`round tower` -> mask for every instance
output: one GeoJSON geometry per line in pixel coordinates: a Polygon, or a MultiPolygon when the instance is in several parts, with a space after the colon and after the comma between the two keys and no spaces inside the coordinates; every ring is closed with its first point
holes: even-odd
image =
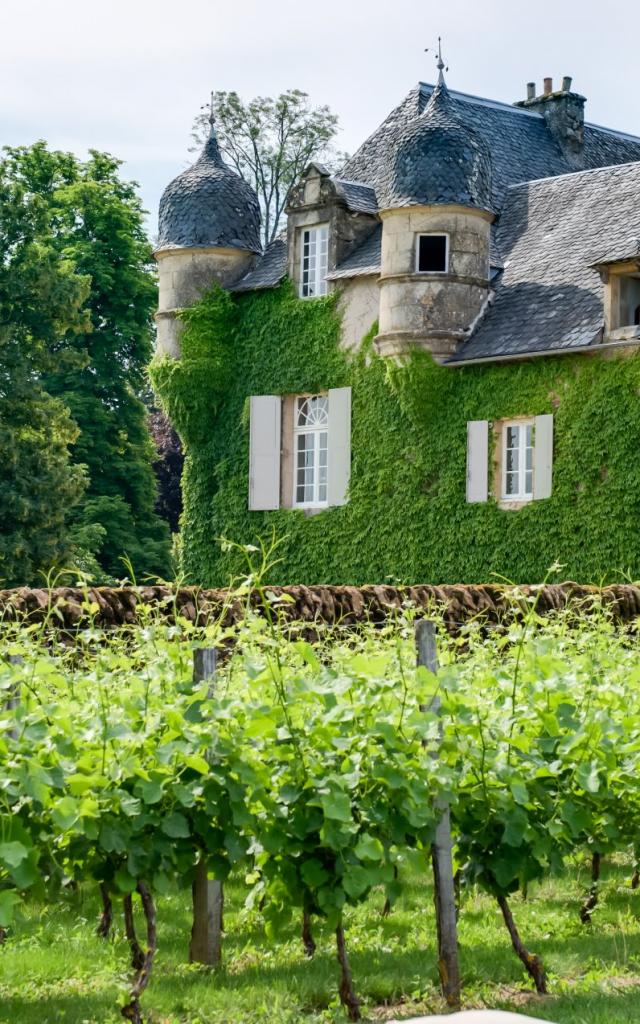
{"type": "Polygon", "coordinates": [[[161,198],[159,212],[159,240],[154,254],[158,263],[159,283],[159,302],[157,315],[157,351],[178,357],[179,311],[195,303],[215,281],[228,288],[242,277],[261,248],[260,233],[260,212],[256,192],[222,160],[212,116],[210,134],[196,163],[176,177],[166,188],[161,198]]]}
{"type": "Polygon", "coordinates": [[[410,123],[400,137],[386,196],[381,197],[382,238],[379,331],[375,344],[381,355],[397,356],[418,348],[430,351],[439,361],[451,355],[483,309],[489,293],[490,228],[495,215],[491,212],[491,154],[483,138],[459,120],[440,68],[438,83],[423,112],[410,123]]]}

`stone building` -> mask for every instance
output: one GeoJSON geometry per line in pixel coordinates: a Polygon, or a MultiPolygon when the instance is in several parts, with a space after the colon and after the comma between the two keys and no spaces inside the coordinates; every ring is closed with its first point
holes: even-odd
{"type": "MultiPolygon", "coordinates": [[[[214,128],[198,162],[169,185],[161,199],[158,257],[160,290],[156,363],[181,360],[181,314],[217,282],[237,302],[293,285],[297,302],[315,304],[333,294],[339,323],[340,387],[319,379],[317,367],[290,372],[290,341],[272,343],[282,354],[281,376],[251,385],[239,420],[221,394],[217,415],[225,433],[238,432],[238,446],[220,453],[220,469],[194,488],[185,526],[186,563],[200,582],[224,582],[224,563],[202,557],[203,531],[212,539],[242,529],[245,543],[271,523],[281,532],[292,531],[292,544],[318,546],[325,531],[341,540],[330,554],[291,558],[288,570],[310,581],[361,582],[381,576],[448,581],[510,571],[519,578],[543,572],[531,550],[514,561],[505,553],[514,542],[536,547],[543,522],[554,523],[558,542],[543,553],[548,563],[559,557],[582,573],[640,571],[637,518],[640,513],[640,417],[636,406],[640,317],[640,139],[584,121],[585,100],[565,77],[559,90],[546,78],[541,96],[530,83],[526,98],[513,106],[447,90],[441,68],[438,83],[415,87],[335,176],[313,162],[288,196],[286,232],[262,252],[257,197],[221,158],[214,128]],[[367,461],[352,454],[360,387],[375,363],[387,365],[386,380],[412,433],[413,456],[395,439],[389,457],[417,464],[412,485],[404,473],[402,502],[393,504],[393,486],[376,495],[367,461]],[[561,422],[581,366],[595,359],[612,378],[622,360],[628,377],[624,398],[611,412],[632,436],[626,493],[615,436],[609,432],[599,454],[577,439],[578,424],[561,422]],[[400,378],[417,366],[448,397],[439,412],[420,410],[400,378]],[[452,433],[447,466],[428,462],[434,424],[446,420],[452,433]],[[372,526],[386,521],[386,557],[353,554],[339,544],[368,546],[372,526]],[[616,541],[612,549],[590,522],[590,510],[610,507],[616,541]],[[392,552],[391,533],[406,545],[429,545],[429,556],[412,561],[392,552]],[[434,554],[434,537],[444,520],[459,524],[441,557],[434,554]],[[514,407],[512,399],[524,374],[531,378],[530,396],[514,407]],[[583,540],[590,552],[587,561],[572,562],[566,553],[583,540]],[[591,453],[585,482],[573,473],[584,449],[591,453]],[[452,553],[462,529],[469,547],[469,558],[452,553]],[[533,385],[535,369],[545,362],[545,385],[533,385]],[[493,401],[491,380],[500,381],[502,407],[493,401]],[[486,405],[474,397],[482,381],[487,389],[486,405]],[[247,515],[237,518],[242,493],[247,515]],[[360,346],[368,334],[369,346],[365,360],[360,346]],[[450,420],[458,403],[461,415],[454,426],[450,420]],[[493,538],[480,558],[484,536],[493,538]],[[563,480],[563,464],[573,467],[563,480]]],[[[202,452],[185,436],[194,478],[202,452]]],[[[425,385],[420,401],[426,408],[437,400],[425,385]]],[[[237,388],[245,374],[241,361],[233,364],[237,388]]],[[[242,338],[228,358],[239,359],[242,338]]],[[[304,333],[295,342],[304,351],[304,333]]]]}

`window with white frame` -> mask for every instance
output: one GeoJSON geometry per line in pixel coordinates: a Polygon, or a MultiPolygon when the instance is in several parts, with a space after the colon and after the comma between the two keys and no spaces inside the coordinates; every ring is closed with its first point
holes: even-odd
{"type": "Polygon", "coordinates": [[[449,239],[447,234],[419,234],[416,238],[416,271],[420,273],[446,273],[448,269],[448,257],[449,239]]]}
{"type": "Polygon", "coordinates": [[[534,463],[534,420],[507,422],[503,424],[502,436],[503,440],[502,465],[502,500],[526,501],[534,497],[533,467],[534,463]]]}
{"type": "Polygon", "coordinates": [[[329,404],[328,395],[314,395],[296,397],[294,429],[294,487],[293,504],[297,507],[315,508],[327,505],[329,404]]]}
{"type": "Polygon", "coordinates": [[[300,297],[307,298],[327,295],[328,247],[329,227],[327,223],[313,227],[303,229],[301,235],[301,260],[300,297]]]}

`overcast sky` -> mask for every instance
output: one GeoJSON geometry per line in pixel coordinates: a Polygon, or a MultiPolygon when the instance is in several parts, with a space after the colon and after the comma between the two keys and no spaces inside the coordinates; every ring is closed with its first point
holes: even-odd
{"type": "Polygon", "coordinates": [[[0,144],[28,144],[39,138],[83,156],[89,148],[104,149],[125,160],[125,175],[138,181],[154,227],[161,188],[189,162],[188,147],[191,122],[212,89],[236,90],[244,97],[276,94],[292,86],[308,91],[314,103],[327,103],[340,118],[339,148],[353,151],[418,80],[434,81],[433,55],[422,52],[442,34],[450,88],[508,102],[524,98],[526,81],[572,74],[575,89],[588,97],[587,120],[640,135],[638,72],[640,61],[640,3],[636,0],[565,0],[554,4],[511,0],[285,0],[43,0],[0,0],[0,144]]]}

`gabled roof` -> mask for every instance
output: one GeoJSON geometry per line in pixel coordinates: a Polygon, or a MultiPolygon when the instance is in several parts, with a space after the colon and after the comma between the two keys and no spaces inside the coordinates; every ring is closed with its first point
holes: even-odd
{"type": "Polygon", "coordinates": [[[469,360],[490,360],[581,349],[601,342],[604,324],[603,285],[594,264],[605,250],[628,253],[640,238],[640,162],[630,164],[606,167],[526,183],[508,189],[496,237],[505,265],[491,304],[470,339],[461,343],[455,357],[448,362],[460,365],[469,360]]]}

